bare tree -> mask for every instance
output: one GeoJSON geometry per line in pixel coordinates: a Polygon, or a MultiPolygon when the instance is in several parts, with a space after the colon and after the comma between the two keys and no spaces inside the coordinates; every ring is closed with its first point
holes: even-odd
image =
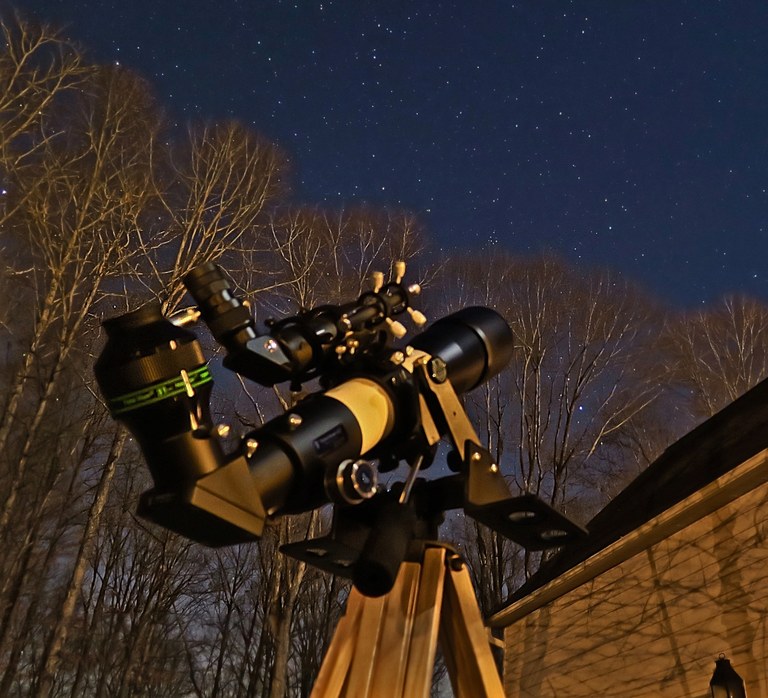
{"type": "Polygon", "coordinates": [[[54,121],[62,123],[61,137],[46,142],[36,167],[28,169],[16,185],[26,190],[25,204],[7,224],[14,235],[26,242],[33,255],[34,267],[26,277],[34,285],[37,308],[32,331],[11,384],[0,426],[0,445],[7,454],[8,442],[22,397],[31,380],[42,374],[43,389],[31,421],[6,500],[5,512],[12,510],[18,482],[23,477],[28,450],[63,367],[93,309],[103,296],[105,281],[121,269],[130,237],[151,192],[149,170],[152,142],[156,126],[147,107],[148,98],[143,84],[132,76],[107,68],[81,92],[69,109],[62,108],[54,121]]]}
{"type": "Polygon", "coordinates": [[[660,343],[661,351],[665,353],[668,369],[668,378],[690,392],[693,403],[692,412],[700,419],[711,416],[768,376],[768,307],[757,300],[741,296],[731,296],[723,299],[712,307],[672,317],[668,322],[660,343]]]}
{"type": "MultiPolygon", "coordinates": [[[[67,472],[71,483],[84,460],[58,454],[52,459],[40,450],[66,389],[76,396],[83,390],[81,352],[88,344],[84,339],[92,327],[91,312],[104,297],[108,280],[114,277],[126,255],[130,233],[151,191],[148,171],[154,127],[144,84],[129,75],[112,69],[91,72],[88,82],[62,102],[42,123],[54,135],[39,142],[34,161],[15,173],[14,186],[23,193],[22,202],[5,223],[14,240],[23,241],[33,267],[24,274],[37,309],[30,332],[17,339],[22,355],[9,382],[9,391],[0,427],[3,458],[4,506],[0,522],[10,565],[25,555],[13,533],[23,521],[43,522],[44,509],[30,507],[30,500],[45,502],[60,476],[67,472]],[[27,488],[23,507],[19,498],[27,488]]],[[[6,615],[14,613],[19,601],[5,591],[27,580],[32,570],[16,567],[20,577],[5,581],[1,604],[6,615]]],[[[62,431],[54,443],[64,443],[63,433],[79,434],[79,440],[88,443],[88,419],[74,432],[71,425],[59,425],[62,431]]],[[[44,577],[49,561],[34,571],[44,577]]]]}
{"type": "Polygon", "coordinates": [[[729,296],[706,308],[688,312],[668,312],[665,319],[659,322],[658,336],[642,369],[650,382],[658,384],[660,394],[652,410],[647,410],[624,429],[612,443],[617,448],[607,462],[622,462],[627,473],[635,475],[659,456],[664,449],[704,419],[714,414],[768,376],[768,308],[758,300],[740,296],[729,296]]]}
{"type": "Polygon", "coordinates": [[[303,597],[296,605],[292,638],[292,662],[290,694],[305,698],[309,696],[323,659],[343,610],[348,595],[349,581],[334,577],[310,568],[306,573],[306,578],[301,590],[303,597]]]}
{"type": "MultiPolygon", "coordinates": [[[[632,288],[607,274],[578,272],[553,259],[513,260],[501,255],[490,266],[494,274],[484,273],[475,286],[509,321],[514,337],[514,353],[508,374],[510,382],[500,389],[510,397],[494,402],[497,416],[502,406],[508,427],[504,432],[515,458],[510,464],[519,491],[537,493],[557,505],[570,503],[566,491],[570,479],[599,457],[613,436],[634,420],[655,400],[659,387],[642,372],[644,351],[649,344],[653,317],[650,305],[632,288]]],[[[477,297],[464,276],[460,285],[477,297]]]]}
{"type": "MultiPolygon", "coordinates": [[[[28,247],[23,236],[13,235],[14,221],[29,196],[35,189],[31,182],[40,180],[39,163],[45,156],[40,152],[51,146],[51,141],[62,136],[53,115],[60,104],[84,78],[88,71],[82,64],[81,56],[50,27],[36,26],[5,12],[0,21],[4,47],[0,53],[0,223],[4,226],[3,249],[6,261],[21,257],[21,266],[9,264],[3,271],[5,276],[14,286],[18,298],[21,274],[29,274],[36,260],[23,255],[28,247]],[[35,167],[38,173],[29,173],[30,167],[35,167]]],[[[0,444],[4,445],[20,396],[20,382],[17,374],[17,380],[11,382],[6,391],[6,404],[0,420],[0,444]]],[[[23,378],[35,356],[34,345],[23,354],[26,369],[19,372],[23,378]]],[[[16,319],[6,310],[3,319],[3,329],[8,332],[16,319]]]]}
{"type": "Polygon", "coordinates": [[[23,192],[10,191],[13,175],[36,157],[39,150],[57,131],[48,128],[48,118],[65,93],[78,86],[90,71],[84,64],[78,51],[55,30],[47,26],[36,25],[5,11],[0,18],[0,31],[3,41],[3,49],[0,53],[0,183],[2,187],[0,210],[0,224],[4,221],[23,198],[23,192]]]}
{"type": "MultiPolygon", "coordinates": [[[[6,49],[0,56],[0,77],[6,89],[0,100],[0,173],[11,204],[2,204],[8,266],[2,278],[25,289],[35,316],[17,316],[1,326],[8,338],[5,405],[0,417],[0,440],[5,500],[0,525],[7,544],[6,569],[15,573],[4,578],[0,607],[8,629],[20,611],[18,591],[34,571],[46,578],[48,562],[35,566],[34,549],[13,534],[25,525],[45,525],[41,508],[29,508],[33,488],[40,500],[65,472],[73,476],[85,465],[83,460],[61,458],[51,462],[52,477],[41,479],[40,444],[64,385],[76,391],[93,391],[89,355],[97,312],[128,308],[128,296],[148,285],[170,311],[181,297],[180,277],[196,264],[257,239],[257,217],[281,186],[281,158],[273,147],[234,124],[196,130],[187,144],[177,142],[172,153],[159,114],[143,82],[123,69],[90,67],[52,31],[5,23],[6,49]]],[[[72,564],[43,646],[36,690],[42,695],[51,691],[70,626],[76,622],[78,593],[91,567],[92,548],[103,520],[112,481],[125,444],[125,434],[117,432],[102,444],[103,467],[82,520],[75,524],[81,538],[73,546],[72,564]]]]}
{"type": "MultiPolygon", "coordinates": [[[[344,593],[344,586],[275,553],[281,542],[313,534],[318,515],[281,520],[260,545],[213,555],[159,530],[146,528],[129,516],[139,490],[148,484],[127,434],[104,426],[105,413],[90,377],[97,317],[130,308],[136,295],[152,294],[171,312],[182,299],[181,278],[199,263],[216,259],[232,263],[238,284],[261,296],[260,304],[280,311],[356,297],[373,267],[385,270],[394,259],[406,258],[421,246],[421,233],[411,216],[363,211],[297,211],[267,218],[284,187],[284,159],[275,147],[235,124],[199,127],[178,140],[169,133],[144,83],[121,68],[90,66],[51,30],[4,22],[6,45],[0,56],[0,203],[4,254],[0,282],[21,290],[29,302],[0,318],[5,348],[0,374],[5,396],[0,421],[0,479],[5,494],[0,529],[5,548],[0,589],[0,693],[25,691],[30,694],[272,695],[306,692],[344,593]],[[297,626],[321,644],[313,647],[295,637],[297,626]]],[[[265,396],[251,396],[258,422],[265,396]]]]}
{"type": "Polygon", "coordinates": [[[386,272],[394,261],[411,259],[424,247],[423,234],[417,221],[410,215],[371,211],[364,209],[334,212],[311,209],[289,210],[273,217],[270,226],[273,243],[273,254],[277,261],[277,280],[280,286],[279,295],[290,300],[294,307],[308,308],[319,302],[336,302],[353,299],[362,292],[374,270],[386,272]]]}
{"type": "MultiPolygon", "coordinates": [[[[476,423],[483,425],[485,437],[515,491],[537,494],[556,507],[584,520],[608,495],[607,464],[621,472],[621,462],[615,458],[618,439],[654,402],[660,388],[642,371],[644,348],[648,346],[653,315],[650,305],[628,286],[606,274],[577,271],[550,257],[527,260],[491,252],[483,260],[473,259],[447,263],[443,271],[445,295],[459,306],[478,304],[494,306],[508,320],[514,336],[514,350],[509,369],[465,399],[476,423]]],[[[466,555],[471,564],[480,600],[485,612],[499,606],[516,582],[535,567],[536,559],[527,557],[523,563],[510,544],[471,522],[467,524],[466,555]]]]}
{"type": "Polygon", "coordinates": [[[190,129],[187,142],[176,144],[170,152],[165,167],[157,176],[157,188],[160,193],[160,204],[150,225],[138,233],[139,247],[142,253],[142,263],[139,267],[142,283],[162,302],[165,312],[175,309],[184,294],[181,278],[200,263],[219,260],[222,256],[266,246],[259,242],[265,223],[261,218],[273,201],[284,189],[284,158],[274,146],[235,123],[190,129]]]}
{"type": "Polygon", "coordinates": [[[122,453],[127,433],[121,429],[115,429],[113,439],[99,478],[96,491],[88,511],[87,516],[69,577],[65,586],[63,599],[58,612],[53,619],[53,624],[44,646],[41,658],[37,693],[42,696],[49,695],[61,660],[61,654],[69,632],[69,627],[75,614],[77,602],[90,560],[93,545],[99,527],[119,458],[122,453]]]}

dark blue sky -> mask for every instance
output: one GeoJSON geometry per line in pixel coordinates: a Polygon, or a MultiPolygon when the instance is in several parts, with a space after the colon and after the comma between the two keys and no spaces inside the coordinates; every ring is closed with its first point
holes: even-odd
{"type": "Polygon", "coordinates": [[[182,1],[15,0],[21,12],[61,24],[96,60],[120,62],[150,79],[159,99],[180,121],[237,117],[287,149],[294,162],[297,200],[335,205],[362,201],[404,207],[422,215],[436,248],[478,248],[491,242],[521,255],[549,249],[576,263],[612,268],[674,304],[692,306],[738,290],[768,299],[768,3],[763,0],[654,0],[396,1],[182,1]]]}

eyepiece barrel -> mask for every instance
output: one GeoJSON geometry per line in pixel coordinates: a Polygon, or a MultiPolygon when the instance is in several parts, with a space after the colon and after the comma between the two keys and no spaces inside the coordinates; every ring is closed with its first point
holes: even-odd
{"type": "Polygon", "coordinates": [[[204,320],[216,340],[229,348],[230,338],[245,328],[253,326],[253,320],[249,310],[233,295],[231,284],[219,266],[209,262],[198,266],[184,276],[183,281],[187,289],[196,302],[204,320]]]}
{"type": "Polygon", "coordinates": [[[96,378],[113,416],[126,424],[141,446],[156,484],[160,489],[176,489],[180,483],[216,469],[224,460],[216,441],[206,438],[212,427],[208,404],[213,380],[202,350],[193,333],[174,325],[163,316],[159,304],[154,303],[122,316],[103,321],[108,340],[95,366],[96,378]]]}

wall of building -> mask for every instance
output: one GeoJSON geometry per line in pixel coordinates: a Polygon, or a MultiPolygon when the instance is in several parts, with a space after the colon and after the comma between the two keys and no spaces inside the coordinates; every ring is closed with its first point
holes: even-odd
{"type": "Polygon", "coordinates": [[[505,629],[505,692],[513,698],[620,696],[624,698],[702,698],[707,695],[716,657],[723,652],[745,681],[750,698],[768,695],[768,484],[762,484],[547,604],[523,616],[505,629]]]}

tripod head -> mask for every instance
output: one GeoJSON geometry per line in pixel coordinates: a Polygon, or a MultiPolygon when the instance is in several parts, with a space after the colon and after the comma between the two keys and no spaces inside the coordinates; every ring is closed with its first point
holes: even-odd
{"type": "Polygon", "coordinates": [[[503,318],[490,308],[467,308],[441,319],[400,349],[392,342],[406,333],[397,316],[409,315],[418,326],[427,322],[410,304],[420,288],[402,284],[406,266],[400,261],[390,282],[377,275],[373,289],[348,304],[320,306],[279,321],[270,321],[261,333],[248,307],[239,301],[222,270],[214,264],[201,265],[183,279],[198,307],[169,320],[155,304],[103,322],[109,339],[95,366],[97,379],[113,416],[124,422],[138,440],[155,485],[141,496],[138,514],[186,537],[214,547],[258,539],[269,517],[311,510],[330,502],[334,505],[334,526],[330,537],[287,546],[285,551],[329,570],[352,577],[363,593],[374,595],[387,592],[412,542],[436,534],[435,522],[446,509],[457,508],[528,547],[542,548],[565,544],[582,530],[534,497],[512,498],[497,465],[478,439],[456,394],[470,390],[504,369],[513,351],[512,333],[503,318]],[[321,389],[244,437],[232,452],[225,453],[221,432],[213,423],[208,406],[213,379],[196,336],[184,327],[201,317],[226,351],[224,366],[266,387],[288,380],[293,388],[318,377],[321,389]],[[432,463],[438,442],[447,435],[453,448],[449,463],[457,475],[432,482],[418,481],[417,474],[432,463]],[[403,460],[412,467],[408,480],[386,492],[378,486],[378,473],[394,469],[403,460]]]}

